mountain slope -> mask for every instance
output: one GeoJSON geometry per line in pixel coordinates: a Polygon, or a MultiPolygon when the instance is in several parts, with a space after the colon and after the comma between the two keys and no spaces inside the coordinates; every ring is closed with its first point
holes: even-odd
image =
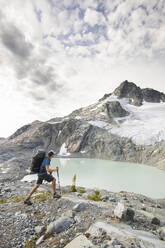
{"type": "Polygon", "coordinates": [[[141,89],[134,84],[124,81],[114,92],[106,95],[96,103],[89,106],[74,111],[69,115],[62,118],[55,118],[44,122],[36,121],[21,128],[12,135],[0,143],[0,172],[1,178],[12,178],[13,170],[20,171],[21,175],[26,174],[25,169],[29,167],[32,154],[36,149],[41,148],[48,150],[52,149],[59,153],[67,153],[72,157],[79,156],[77,157],[100,158],[121,161],[128,161],[138,163],[142,163],[157,166],[162,169],[165,169],[165,155],[164,151],[165,139],[165,126],[164,122],[165,110],[165,95],[151,89],[141,89]],[[155,103],[146,102],[146,100],[151,100],[155,103]],[[12,165],[12,174],[10,174],[10,169],[12,165]],[[5,172],[6,167],[9,169],[5,172]]]}

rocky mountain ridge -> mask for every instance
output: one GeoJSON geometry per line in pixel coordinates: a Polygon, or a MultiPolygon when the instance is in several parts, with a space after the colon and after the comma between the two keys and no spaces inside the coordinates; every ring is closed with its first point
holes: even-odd
{"type": "Polygon", "coordinates": [[[0,143],[2,143],[5,139],[5,138],[0,137],[0,143]]]}
{"type": "MultiPolygon", "coordinates": [[[[58,118],[54,118],[45,122],[36,121],[30,124],[28,124],[19,129],[12,135],[0,143],[0,180],[14,180],[26,174],[26,170],[29,166],[31,157],[35,149],[42,148],[48,150],[53,149],[59,154],[62,146],[65,146],[66,152],[70,157],[75,157],[98,158],[147,164],[155,166],[161,169],[165,169],[165,155],[164,151],[165,139],[158,137],[158,141],[148,145],[144,145],[140,143],[136,143],[133,138],[121,136],[119,134],[118,128],[126,123],[133,121],[137,122],[138,120],[133,111],[137,112],[142,109],[146,100],[151,101],[164,107],[165,95],[164,94],[151,89],[141,89],[134,84],[127,81],[125,81],[111,94],[107,94],[95,104],[73,111],[70,115],[58,118]],[[15,177],[14,179],[13,173],[16,169],[15,177]]],[[[161,113],[164,114],[164,108],[161,113]]],[[[125,129],[131,129],[129,126],[125,129]]]]}

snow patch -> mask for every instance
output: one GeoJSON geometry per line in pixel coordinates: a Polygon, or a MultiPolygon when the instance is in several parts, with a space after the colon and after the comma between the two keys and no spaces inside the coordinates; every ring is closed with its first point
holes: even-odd
{"type": "Polygon", "coordinates": [[[90,110],[91,112],[97,110],[99,108],[97,107],[95,108],[94,108],[90,110]]]}
{"type": "Polygon", "coordinates": [[[95,121],[89,121],[88,123],[94,126],[100,127],[101,128],[105,128],[108,124],[109,126],[109,124],[103,121],[97,120],[95,121]]]}
{"type": "Polygon", "coordinates": [[[11,169],[9,168],[1,168],[3,174],[8,173],[8,171],[11,169]]]}
{"type": "Polygon", "coordinates": [[[67,156],[71,154],[66,152],[68,151],[67,150],[66,145],[64,142],[62,146],[61,145],[60,151],[58,155],[63,156],[67,156]]]}
{"type": "Polygon", "coordinates": [[[81,119],[83,118],[80,116],[77,116],[74,118],[78,120],[81,119]]]}
{"type": "MultiPolygon", "coordinates": [[[[144,101],[142,106],[136,106],[129,104],[129,99],[127,98],[118,99],[116,95],[112,95],[104,100],[100,105],[104,104],[108,101],[117,101],[121,104],[122,108],[129,112],[129,116],[116,118],[115,119],[117,126],[115,126],[100,120],[93,121],[89,121],[89,123],[95,126],[108,130],[112,133],[122,137],[130,138],[136,145],[152,145],[158,142],[165,140],[165,121],[164,123],[165,115],[165,102],[157,103],[150,103],[144,101]]],[[[107,115],[103,112],[101,112],[100,115],[107,115]]]]}
{"type": "Polygon", "coordinates": [[[139,107],[128,104],[121,99],[119,101],[124,109],[130,113],[130,115],[122,118],[115,118],[116,122],[120,125],[116,126],[112,126],[111,133],[118,135],[118,136],[130,138],[135,144],[140,145],[152,145],[158,142],[165,140],[165,124],[164,120],[165,116],[165,103],[152,103],[144,102],[144,104],[143,105],[139,107]],[[120,124],[120,122],[122,119],[124,122],[120,124]]]}

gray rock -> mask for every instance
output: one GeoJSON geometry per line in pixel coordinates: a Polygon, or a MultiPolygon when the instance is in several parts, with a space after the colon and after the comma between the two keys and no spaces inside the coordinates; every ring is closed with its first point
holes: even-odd
{"type": "Polygon", "coordinates": [[[61,215],[63,216],[71,218],[74,218],[75,216],[75,212],[71,210],[68,210],[61,215]]]}
{"type": "Polygon", "coordinates": [[[123,242],[124,240],[126,241],[127,239],[126,245],[124,245],[124,247],[134,247],[157,248],[157,247],[164,248],[164,241],[162,241],[155,236],[157,235],[152,234],[152,233],[140,230],[134,230],[128,225],[124,223],[119,225],[120,224],[110,224],[103,222],[97,222],[90,226],[90,227],[87,232],[91,234],[91,236],[96,236],[100,235],[99,229],[101,228],[102,229],[107,232],[107,236],[108,235],[111,237],[113,237],[119,241],[122,245],[118,245],[112,246],[112,245],[109,247],[123,247],[123,242]],[[136,240],[136,243],[134,243],[133,240],[136,240]],[[133,246],[130,244],[133,242],[133,246]],[[137,244],[136,246],[134,245],[137,244]]]}
{"type": "Polygon", "coordinates": [[[59,219],[55,221],[50,223],[47,228],[46,233],[59,233],[64,231],[68,229],[73,223],[73,219],[68,217],[60,217],[59,219]]]}
{"type": "Polygon", "coordinates": [[[119,202],[114,211],[114,215],[120,219],[124,221],[133,221],[135,213],[133,209],[125,207],[124,204],[119,202]]]}
{"type": "Polygon", "coordinates": [[[4,189],[5,192],[11,192],[12,190],[11,189],[7,187],[7,188],[4,189]]]}
{"type": "Polygon", "coordinates": [[[115,246],[116,245],[121,245],[120,240],[119,242],[116,238],[112,238],[112,239],[109,243],[109,245],[115,246]]]}
{"type": "Polygon", "coordinates": [[[83,235],[81,235],[79,236],[74,239],[68,244],[63,248],[89,248],[93,247],[92,243],[83,235]]]}
{"type": "Polygon", "coordinates": [[[107,113],[108,116],[111,120],[111,118],[122,117],[129,115],[129,111],[128,113],[125,109],[122,108],[121,104],[117,101],[108,101],[110,102],[106,102],[103,106],[103,112],[107,113]]]}
{"type": "Polygon", "coordinates": [[[160,239],[165,241],[165,227],[162,227],[158,229],[159,235],[160,235],[160,239]]]}
{"type": "Polygon", "coordinates": [[[80,223],[81,221],[81,217],[79,216],[75,216],[75,218],[74,218],[77,223],[80,223]]]}
{"type": "Polygon", "coordinates": [[[83,211],[87,208],[88,204],[83,202],[77,204],[73,207],[73,211],[74,211],[78,212],[83,211]]]}
{"type": "Polygon", "coordinates": [[[147,102],[151,102],[158,103],[162,101],[165,102],[165,94],[161,92],[157,91],[153,89],[147,88],[143,89],[142,88],[143,100],[147,102]]]}
{"type": "Polygon", "coordinates": [[[35,231],[38,235],[39,234],[43,233],[46,229],[45,226],[37,226],[35,227],[35,231]]]}
{"type": "Polygon", "coordinates": [[[37,240],[36,244],[37,246],[41,244],[45,239],[44,235],[43,235],[37,240]]]}

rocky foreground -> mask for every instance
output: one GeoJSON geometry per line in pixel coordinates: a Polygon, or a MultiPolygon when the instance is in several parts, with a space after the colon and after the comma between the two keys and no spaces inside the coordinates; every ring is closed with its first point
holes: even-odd
{"type": "Polygon", "coordinates": [[[62,198],[58,200],[53,199],[51,192],[50,185],[46,184],[42,185],[32,199],[33,205],[29,206],[24,205],[23,200],[33,185],[33,183],[16,181],[9,184],[6,182],[0,184],[0,248],[19,248],[24,247],[28,248],[32,247],[71,248],[96,248],[100,247],[105,248],[115,247],[116,248],[161,248],[165,247],[165,199],[156,200],[138,194],[123,192],[114,193],[103,190],[95,190],[81,188],[77,188],[77,192],[70,192],[70,187],[62,187],[62,198]]]}

